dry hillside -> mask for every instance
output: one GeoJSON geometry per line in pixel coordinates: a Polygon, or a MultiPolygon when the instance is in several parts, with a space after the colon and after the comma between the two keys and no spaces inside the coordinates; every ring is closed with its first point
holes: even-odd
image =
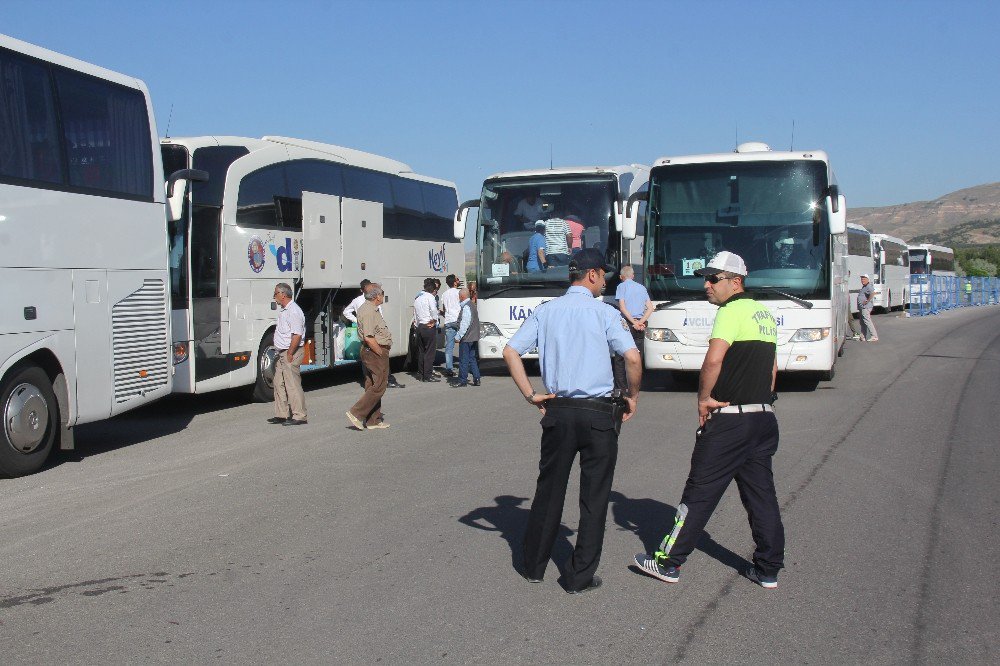
{"type": "Polygon", "coordinates": [[[927,240],[966,245],[1000,243],[1000,182],[972,187],[951,193],[931,201],[926,201],[874,208],[849,208],[848,221],[860,224],[875,232],[891,234],[909,241],[918,237],[927,240]]]}

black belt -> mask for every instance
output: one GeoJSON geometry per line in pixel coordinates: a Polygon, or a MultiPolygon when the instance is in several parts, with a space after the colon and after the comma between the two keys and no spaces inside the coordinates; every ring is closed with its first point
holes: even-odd
{"type": "Polygon", "coordinates": [[[545,407],[563,407],[586,410],[609,414],[614,414],[615,406],[611,398],[557,398],[548,399],[545,403],[545,407]]]}

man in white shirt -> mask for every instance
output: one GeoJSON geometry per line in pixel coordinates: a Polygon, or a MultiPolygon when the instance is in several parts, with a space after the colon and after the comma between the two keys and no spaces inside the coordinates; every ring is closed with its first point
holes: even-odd
{"type": "Polygon", "coordinates": [[[417,296],[414,302],[414,315],[417,337],[417,357],[419,380],[425,382],[436,382],[441,381],[433,376],[433,368],[436,352],[438,308],[435,296],[437,289],[437,281],[433,278],[425,278],[424,283],[424,291],[417,296]]]}
{"type": "Polygon", "coordinates": [[[525,229],[532,229],[537,220],[542,219],[543,211],[543,204],[538,198],[537,193],[532,192],[519,202],[515,210],[514,215],[523,225],[525,229]]]}
{"type": "Polygon", "coordinates": [[[458,325],[458,318],[461,307],[460,291],[461,281],[453,274],[446,276],[446,283],[449,287],[440,296],[441,309],[443,316],[443,324],[445,335],[445,364],[443,374],[449,377],[454,376],[454,360],[453,353],[458,325]]]}
{"type": "Polygon", "coordinates": [[[304,396],[301,385],[300,367],[303,361],[304,351],[305,318],[301,308],[292,300],[293,290],[287,283],[278,283],[275,287],[273,297],[279,308],[277,323],[273,336],[273,343],[277,353],[275,360],[274,393],[275,416],[269,419],[268,423],[286,425],[303,425],[307,423],[307,417],[304,396]]]}

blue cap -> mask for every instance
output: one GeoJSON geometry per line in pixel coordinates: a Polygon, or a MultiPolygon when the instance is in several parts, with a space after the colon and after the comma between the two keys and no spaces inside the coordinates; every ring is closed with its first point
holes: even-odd
{"type": "Polygon", "coordinates": [[[593,248],[587,248],[580,251],[573,255],[569,264],[569,271],[584,271],[592,269],[600,269],[604,270],[606,274],[614,274],[615,268],[607,263],[605,258],[602,252],[593,248]]]}

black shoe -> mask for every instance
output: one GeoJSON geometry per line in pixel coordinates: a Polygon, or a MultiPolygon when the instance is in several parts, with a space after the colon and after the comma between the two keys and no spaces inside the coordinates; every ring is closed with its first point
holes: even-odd
{"type": "Polygon", "coordinates": [[[480,386],[481,384],[479,379],[474,379],[472,383],[472,386],[480,386]]]}
{"type": "Polygon", "coordinates": [[[442,375],[449,377],[454,377],[456,373],[452,370],[444,369],[441,372],[442,375]]]}
{"type": "Polygon", "coordinates": [[[307,424],[307,420],[303,419],[304,420],[289,419],[282,424],[286,426],[303,425],[307,424]]]}
{"type": "Polygon", "coordinates": [[[438,382],[442,381],[439,378],[431,376],[433,377],[429,378],[421,379],[422,382],[438,382]]]}
{"type": "Polygon", "coordinates": [[[272,417],[272,418],[267,419],[267,422],[271,424],[283,424],[285,423],[287,419],[285,418],[276,417],[272,417]]]}
{"type": "Polygon", "coordinates": [[[387,388],[405,388],[405,385],[397,382],[387,383],[387,388]]]}
{"type": "Polygon", "coordinates": [[[450,382],[450,386],[454,388],[465,387],[469,386],[467,382],[461,382],[455,381],[457,382],[450,382]]]}
{"type": "Polygon", "coordinates": [[[530,583],[535,584],[542,583],[544,578],[533,578],[526,574],[527,573],[520,572],[520,574],[524,579],[530,583]]]}
{"type": "Polygon", "coordinates": [[[595,575],[592,580],[587,586],[580,589],[575,590],[567,589],[566,592],[570,594],[579,594],[594,590],[601,587],[603,581],[599,576],[595,575]]]}

